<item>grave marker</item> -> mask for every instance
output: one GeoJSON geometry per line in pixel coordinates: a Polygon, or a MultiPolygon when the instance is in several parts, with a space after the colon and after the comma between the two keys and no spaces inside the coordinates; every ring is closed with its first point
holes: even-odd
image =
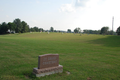
{"type": "Polygon", "coordinates": [[[35,77],[39,77],[52,74],[57,73],[62,73],[63,71],[63,66],[61,65],[59,65],[59,55],[57,54],[44,54],[46,55],[42,55],[38,56],[38,68],[33,68],[33,73],[37,76],[35,77]]]}

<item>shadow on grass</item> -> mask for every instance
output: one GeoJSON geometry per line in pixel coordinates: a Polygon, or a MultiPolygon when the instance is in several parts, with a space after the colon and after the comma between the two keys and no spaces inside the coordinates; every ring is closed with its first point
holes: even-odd
{"type": "Polygon", "coordinates": [[[92,44],[99,44],[103,46],[106,46],[106,47],[120,47],[120,36],[107,36],[106,34],[105,38],[100,38],[101,39],[91,40],[91,41],[88,41],[89,43],[92,43],[92,44]],[[106,37],[107,36],[107,37],[106,37]]]}
{"type": "Polygon", "coordinates": [[[36,76],[31,72],[23,72],[23,76],[24,75],[26,79],[32,79],[32,80],[36,79],[36,76]]]}

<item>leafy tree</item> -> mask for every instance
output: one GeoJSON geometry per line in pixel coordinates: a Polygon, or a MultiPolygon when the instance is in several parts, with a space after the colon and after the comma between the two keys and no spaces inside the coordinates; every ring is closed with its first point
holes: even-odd
{"type": "Polygon", "coordinates": [[[120,25],[117,29],[116,33],[118,34],[116,35],[120,35],[120,25]]]}
{"type": "Polygon", "coordinates": [[[82,30],[78,27],[79,28],[75,28],[74,31],[76,33],[80,33],[81,31],[82,30]]]}
{"type": "Polygon", "coordinates": [[[36,32],[40,32],[39,31],[38,27],[34,27],[34,29],[36,32]]]}
{"type": "Polygon", "coordinates": [[[54,32],[57,32],[57,30],[54,30],[54,32]]]}
{"type": "Polygon", "coordinates": [[[70,33],[71,33],[71,29],[68,29],[67,32],[70,33]]]}
{"type": "Polygon", "coordinates": [[[35,32],[35,29],[34,28],[30,28],[31,33],[32,32],[35,32]]]}
{"type": "Polygon", "coordinates": [[[53,32],[54,32],[54,28],[52,27],[50,27],[50,31],[53,32]]]}
{"type": "MultiPolygon", "coordinates": [[[[28,24],[24,21],[20,22],[22,21],[18,18],[14,20],[12,24],[12,22],[7,23],[3,22],[4,23],[0,24],[0,34],[4,34],[7,33],[8,29],[10,29],[10,31],[14,31],[18,33],[20,32],[24,33],[22,32],[27,32],[31,29],[29,29],[29,25],[26,25],[28,24]]],[[[38,29],[37,31],[39,31],[38,29]]],[[[35,27],[35,29],[36,29],[36,28],[35,27]]]]}
{"type": "Polygon", "coordinates": [[[102,27],[101,30],[100,34],[107,34],[109,27],[102,27]]]}
{"type": "Polygon", "coordinates": [[[0,23],[0,35],[2,30],[1,27],[2,27],[0,23]]]}
{"type": "Polygon", "coordinates": [[[11,32],[12,30],[15,31],[16,27],[17,26],[13,23],[9,22],[8,25],[11,32]]]}
{"type": "Polygon", "coordinates": [[[78,33],[77,27],[75,30],[74,28],[74,32],[77,33],[78,33]]]}
{"type": "Polygon", "coordinates": [[[43,28],[40,28],[39,31],[42,32],[44,31],[43,28]]]}
{"type": "Polygon", "coordinates": [[[83,33],[92,34],[100,34],[100,30],[83,30],[83,33]]]}
{"type": "Polygon", "coordinates": [[[29,31],[30,26],[28,24],[26,30],[28,33],[29,31]]]}
{"type": "Polygon", "coordinates": [[[0,27],[0,34],[4,34],[7,33],[8,29],[8,26],[6,22],[3,22],[0,27]]]}
{"type": "Polygon", "coordinates": [[[13,22],[16,26],[16,30],[15,30],[17,33],[22,32],[23,26],[20,19],[18,18],[13,21],[13,22]]]}
{"type": "Polygon", "coordinates": [[[111,30],[107,32],[107,34],[112,35],[115,33],[111,30]]]}
{"type": "Polygon", "coordinates": [[[28,32],[29,30],[29,25],[26,25],[28,24],[24,21],[22,21],[22,25],[23,27],[21,32],[24,33],[24,32],[28,32]]]}

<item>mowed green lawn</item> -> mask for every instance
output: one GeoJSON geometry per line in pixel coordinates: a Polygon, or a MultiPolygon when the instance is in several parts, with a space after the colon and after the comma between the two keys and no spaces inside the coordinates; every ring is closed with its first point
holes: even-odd
{"type": "Polygon", "coordinates": [[[106,36],[100,35],[91,35],[83,34],[81,37],[79,33],[75,35],[72,33],[63,33],[65,34],[57,33],[49,33],[51,34],[43,33],[27,33],[23,34],[19,34],[5,35],[0,35],[0,80],[87,80],[88,77],[92,80],[120,80],[120,36],[112,36],[104,35],[106,36]],[[63,65],[63,73],[60,73],[47,76],[38,78],[35,77],[32,73],[33,68],[37,67],[38,65],[38,56],[44,54],[51,54],[49,53],[55,54],[59,54],[59,64],[63,65]],[[69,71],[71,75],[69,75],[65,72],[69,71]]]}

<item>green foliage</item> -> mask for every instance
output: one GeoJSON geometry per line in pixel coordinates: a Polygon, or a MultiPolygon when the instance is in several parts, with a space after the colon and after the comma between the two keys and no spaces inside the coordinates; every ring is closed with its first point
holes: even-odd
{"type": "Polygon", "coordinates": [[[78,27],[79,28],[75,28],[74,31],[76,33],[80,33],[81,31],[82,30],[78,27]]]}
{"type": "Polygon", "coordinates": [[[0,34],[6,34],[8,30],[8,26],[6,22],[3,22],[0,26],[0,34]]]}
{"type": "Polygon", "coordinates": [[[118,34],[116,35],[120,35],[120,25],[117,29],[116,33],[118,34]]]}
{"type": "Polygon", "coordinates": [[[0,25],[0,33],[1,31],[1,23],[0,25]]]}
{"type": "Polygon", "coordinates": [[[54,28],[52,27],[50,27],[50,31],[53,32],[54,32],[54,28]]]}
{"type": "Polygon", "coordinates": [[[14,31],[18,33],[30,32],[29,31],[29,25],[24,21],[22,21],[18,18],[16,19],[12,22],[8,22],[8,23],[3,22],[0,26],[0,34],[6,34],[8,30],[8,28],[11,32],[15,32],[14,31]]]}
{"type": "Polygon", "coordinates": [[[30,28],[31,33],[32,32],[36,32],[34,28],[30,28]]]}
{"type": "Polygon", "coordinates": [[[16,27],[16,25],[14,23],[10,22],[8,24],[9,28],[11,31],[15,31],[16,27]]]}
{"type": "Polygon", "coordinates": [[[15,30],[17,33],[22,32],[23,26],[20,19],[18,18],[13,21],[13,22],[16,26],[16,30],[15,30]]]}
{"type": "Polygon", "coordinates": [[[101,30],[100,34],[107,34],[109,29],[109,27],[105,26],[107,27],[102,27],[101,30]]]}
{"type": "Polygon", "coordinates": [[[71,33],[71,29],[68,29],[67,32],[70,33],[71,33]]]}
{"type": "Polygon", "coordinates": [[[29,31],[36,32],[40,32],[40,29],[38,27],[34,27],[29,29],[31,30],[29,31]]]}
{"type": "Polygon", "coordinates": [[[43,28],[40,28],[39,31],[42,32],[44,31],[43,28]]]}
{"type": "Polygon", "coordinates": [[[38,27],[34,27],[34,29],[36,32],[40,32],[39,31],[38,27]]]}
{"type": "Polygon", "coordinates": [[[24,33],[24,32],[28,32],[29,30],[29,25],[24,21],[22,21],[22,23],[23,27],[21,32],[24,33]]]}
{"type": "Polygon", "coordinates": [[[54,30],[54,32],[57,32],[57,30],[54,30]]]}
{"type": "Polygon", "coordinates": [[[112,35],[116,33],[111,30],[107,32],[108,35],[112,35]]]}
{"type": "Polygon", "coordinates": [[[100,30],[83,30],[83,33],[92,34],[100,34],[100,30]]]}

